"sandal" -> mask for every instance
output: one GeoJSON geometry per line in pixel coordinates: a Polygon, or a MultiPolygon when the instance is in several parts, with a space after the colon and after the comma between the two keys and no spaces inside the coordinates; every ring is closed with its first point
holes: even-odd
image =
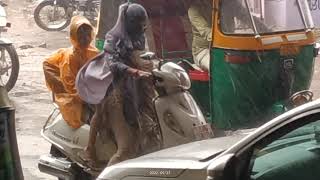
{"type": "Polygon", "coordinates": [[[101,172],[104,168],[106,166],[99,166],[97,162],[95,161],[90,161],[86,163],[86,166],[90,169],[94,171],[101,172]]]}
{"type": "Polygon", "coordinates": [[[77,154],[81,160],[85,162],[86,163],[90,161],[93,161],[93,159],[89,157],[89,156],[85,150],[83,151],[79,151],[77,154]]]}
{"type": "Polygon", "coordinates": [[[90,158],[86,152],[87,151],[81,151],[77,153],[79,154],[78,155],[83,162],[84,160],[84,165],[90,169],[94,171],[102,171],[103,169],[103,167],[99,167],[98,164],[94,159],[90,158]]]}

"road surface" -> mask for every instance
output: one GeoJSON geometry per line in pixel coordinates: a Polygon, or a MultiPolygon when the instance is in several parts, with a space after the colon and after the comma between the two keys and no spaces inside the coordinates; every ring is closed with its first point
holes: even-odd
{"type": "MultiPolygon", "coordinates": [[[[18,141],[24,174],[26,180],[52,180],[56,178],[40,173],[37,167],[37,161],[42,154],[46,154],[49,150],[49,145],[45,140],[40,137],[40,131],[45,121],[53,107],[51,103],[50,95],[45,87],[44,78],[42,70],[42,63],[45,57],[50,54],[58,48],[64,47],[68,47],[70,44],[67,30],[60,32],[47,32],[37,27],[34,22],[32,15],[32,8],[34,7],[34,3],[26,2],[23,0],[11,0],[7,9],[9,18],[12,24],[12,28],[6,34],[7,37],[14,41],[16,47],[19,55],[21,64],[20,72],[18,81],[14,89],[10,92],[10,96],[16,108],[16,117],[18,141]],[[48,46],[45,48],[40,48],[39,45],[44,45],[48,46]]],[[[317,98],[320,97],[320,84],[319,59],[317,59],[312,88],[317,98]]]]}

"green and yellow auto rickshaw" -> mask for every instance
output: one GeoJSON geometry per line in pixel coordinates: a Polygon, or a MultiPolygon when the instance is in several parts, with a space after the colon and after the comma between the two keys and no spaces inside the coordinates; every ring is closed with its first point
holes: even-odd
{"type": "MultiPolygon", "coordinates": [[[[210,72],[201,71],[193,66],[188,66],[189,75],[192,80],[192,93],[213,126],[222,129],[233,129],[254,127],[270,119],[299,104],[298,100],[304,102],[312,99],[312,94],[309,90],[313,74],[316,51],[315,44],[314,27],[307,0],[213,0],[212,15],[212,41],[210,47],[210,72]]],[[[131,0],[144,6],[149,14],[149,27],[146,33],[147,37],[149,50],[155,52],[159,58],[169,61],[194,63],[192,53],[192,29],[188,14],[188,7],[185,0],[131,0]]],[[[100,19],[97,38],[97,47],[103,49],[103,38],[105,34],[115,23],[118,5],[127,1],[111,0],[101,0],[100,19]]],[[[199,4],[210,6],[210,0],[199,0],[199,4]]]]}

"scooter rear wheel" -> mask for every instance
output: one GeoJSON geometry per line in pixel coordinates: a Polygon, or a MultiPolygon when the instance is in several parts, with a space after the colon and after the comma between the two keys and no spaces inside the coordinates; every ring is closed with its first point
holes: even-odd
{"type": "Polygon", "coordinates": [[[60,31],[68,27],[71,22],[71,17],[69,14],[67,5],[61,4],[54,5],[54,1],[52,0],[46,0],[48,1],[44,1],[39,4],[34,11],[34,19],[37,25],[42,29],[48,31],[60,31]],[[50,8],[48,7],[53,7],[53,14],[54,15],[48,14],[52,12],[50,11],[45,14],[47,17],[49,22],[45,22],[42,20],[42,16],[41,12],[47,9],[44,8],[50,8]],[[60,22],[62,23],[50,25],[51,21],[54,22],[55,22],[57,17],[55,17],[60,15],[57,8],[58,8],[64,12],[63,18],[61,18],[65,21],[60,22]]]}
{"type": "MultiPolygon", "coordinates": [[[[78,180],[90,180],[94,179],[91,175],[85,172],[84,171],[82,168],[75,164],[74,163],[73,169],[72,167],[74,174],[75,178],[73,179],[78,180]]],[[[58,158],[66,158],[66,157],[58,148],[53,145],[51,145],[50,152],[51,155],[58,158]]],[[[66,179],[60,178],[57,179],[60,180],[64,180],[66,179]]]]}
{"type": "Polygon", "coordinates": [[[58,148],[57,148],[53,145],[51,145],[50,152],[51,155],[55,157],[59,157],[60,159],[60,157],[65,158],[66,157],[61,151],[60,152],[58,148]]]}

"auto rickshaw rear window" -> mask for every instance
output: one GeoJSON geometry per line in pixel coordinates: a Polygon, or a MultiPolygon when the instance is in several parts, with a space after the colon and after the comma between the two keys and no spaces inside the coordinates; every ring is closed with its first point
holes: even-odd
{"type": "Polygon", "coordinates": [[[306,0],[276,0],[278,1],[270,0],[230,0],[226,1],[221,1],[220,17],[220,23],[222,32],[226,34],[250,34],[248,35],[265,34],[279,32],[285,32],[290,31],[303,30],[313,28],[313,22],[310,14],[307,10],[309,7],[306,0]]]}

